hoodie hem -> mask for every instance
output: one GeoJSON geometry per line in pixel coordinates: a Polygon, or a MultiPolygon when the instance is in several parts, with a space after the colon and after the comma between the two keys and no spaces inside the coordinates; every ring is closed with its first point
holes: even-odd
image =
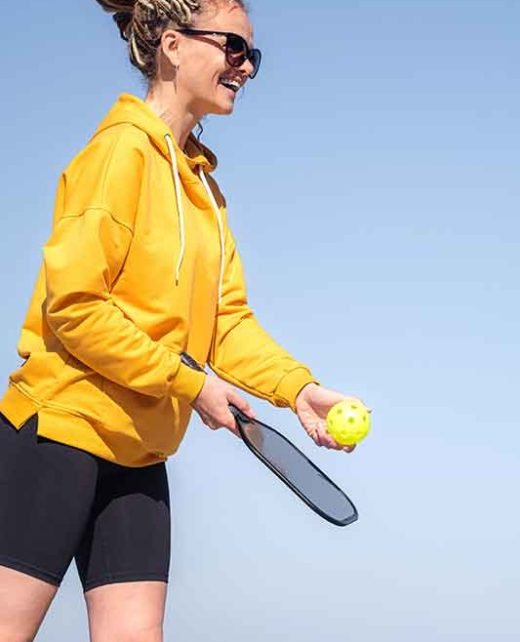
{"type": "Polygon", "coordinates": [[[11,384],[0,402],[0,411],[18,431],[32,415],[38,414],[38,425],[37,432],[38,436],[84,451],[101,459],[126,467],[139,468],[163,462],[176,451],[178,444],[170,453],[162,453],[149,451],[139,445],[139,441],[135,439],[131,449],[132,457],[128,457],[123,453],[112,450],[103,439],[87,418],[81,416],[70,410],[53,407],[33,399],[20,390],[15,384],[11,384]]]}

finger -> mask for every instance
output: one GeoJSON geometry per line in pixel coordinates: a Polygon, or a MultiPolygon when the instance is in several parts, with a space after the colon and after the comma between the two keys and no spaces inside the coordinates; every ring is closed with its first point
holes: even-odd
{"type": "Polygon", "coordinates": [[[321,447],[330,448],[334,447],[334,441],[326,431],[324,426],[324,422],[318,420],[313,422],[311,426],[312,437],[317,445],[321,447]]]}
{"type": "Polygon", "coordinates": [[[237,424],[237,420],[230,410],[228,409],[224,416],[220,422],[220,427],[227,429],[238,437],[241,437],[237,424]]]}
{"type": "Polygon", "coordinates": [[[218,422],[218,427],[221,428],[225,428],[233,432],[237,430],[235,417],[230,413],[227,415],[218,422]]]}
{"type": "Polygon", "coordinates": [[[319,431],[315,430],[312,435],[312,437],[317,446],[322,447],[323,445],[319,431]]]}
{"type": "Polygon", "coordinates": [[[209,428],[214,431],[218,430],[222,428],[226,428],[238,436],[240,436],[235,419],[231,412],[224,411],[221,417],[217,417],[204,413],[199,413],[202,422],[209,428]]]}
{"type": "Polygon", "coordinates": [[[342,451],[351,452],[356,446],[342,444],[336,441],[324,427],[320,429],[322,435],[321,440],[324,446],[330,449],[338,451],[342,451]]]}
{"type": "Polygon", "coordinates": [[[232,428],[225,427],[229,430],[229,431],[237,437],[240,438],[242,438],[240,433],[236,425],[232,428]]]}
{"type": "Polygon", "coordinates": [[[336,445],[335,450],[340,451],[348,452],[349,453],[353,451],[357,445],[353,444],[347,444],[336,442],[335,441],[336,445]]]}
{"type": "Polygon", "coordinates": [[[317,435],[320,442],[320,445],[329,449],[339,449],[341,448],[329,433],[326,428],[326,423],[322,420],[318,420],[315,424],[317,435]]]}
{"type": "Polygon", "coordinates": [[[323,431],[321,434],[321,439],[322,443],[326,448],[334,450],[340,450],[344,447],[343,446],[339,444],[332,438],[328,432],[323,431]]]}
{"type": "Polygon", "coordinates": [[[320,447],[322,446],[320,437],[319,432],[317,427],[319,422],[310,422],[305,424],[305,428],[307,433],[315,443],[316,445],[320,447]]]}
{"type": "Polygon", "coordinates": [[[307,434],[314,442],[317,446],[321,445],[318,438],[317,431],[314,429],[304,425],[305,430],[307,434]]]}
{"type": "Polygon", "coordinates": [[[355,445],[346,445],[338,443],[327,430],[325,421],[319,420],[312,423],[311,430],[312,434],[311,435],[317,445],[330,449],[338,451],[352,452],[355,448],[355,445]]]}
{"type": "MultiPolygon", "coordinates": [[[[211,421],[206,424],[210,429],[214,431],[222,429],[226,429],[233,433],[236,437],[241,437],[240,433],[235,423],[232,425],[222,421],[216,422],[211,421]]],[[[233,421],[234,423],[234,416],[233,421]]]]}
{"type": "Polygon", "coordinates": [[[239,395],[232,390],[228,397],[228,401],[234,405],[242,412],[251,419],[255,419],[256,415],[250,404],[239,395]]]}
{"type": "Polygon", "coordinates": [[[213,430],[217,429],[216,428],[213,423],[212,418],[211,416],[206,413],[199,412],[199,416],[203,424],[207,426],[209,428],[213,430]]]}

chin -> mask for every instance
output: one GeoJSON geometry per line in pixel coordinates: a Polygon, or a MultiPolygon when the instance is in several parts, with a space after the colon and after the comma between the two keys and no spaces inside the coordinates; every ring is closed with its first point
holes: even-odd
{"type": "Polygon", "coordinates": [[[208,113],[216,115],[229,115],[233,112],[234,108],[234,102],[223,104],[223,103],[211,105],[212,106],[208,113]]]}
{"type": "Polygon", "coordinates": [[[212,96],[212,99],[206,100],[204,106],[204,110],[206,114],[221,115],[230,115],[233,111],[235,106],[235,102],[236,98],[232,98],[225,96],[217,94],[212,96]]]}

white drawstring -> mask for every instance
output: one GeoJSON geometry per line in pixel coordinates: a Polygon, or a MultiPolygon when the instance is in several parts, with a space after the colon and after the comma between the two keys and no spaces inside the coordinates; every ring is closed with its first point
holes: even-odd
{"type": "Polygon", "coordinates": [[[225,261],[225,244],[223,226],[221,213],[213,193],[207,181],[207,179],[202,168],[200,168],[199,173],[202,182],[207,192],[216,215],[219,229],[220,244],[221,250],[221,255],[219,279],[218,294],[218,302],[221,303],[223,284],[223,280],[225,261]]]}
{"type": "MultiPolygon", "coordinates": [[[[174,146],[170,136],[166,133],[165,138],[169,150],[177,204],[179,223],[180,245],[180,252],[176,268],[176,285],[178,285],[180,280],[180,270],[184,258],[186,241],[185,234],[185,226],[184,211],[178,165],[174,146]]],[[[202,168],[199,168],[199,175],[208,195],[211,204],[217,219],[218,224],[221,254],[218,288],[218,301],[220,304],[222,297],[223,281],[225,262],[225,243],[222,219],[220,209],[218,205],[202,168]]]]}
{"type": "Polygon", "coordinates": [[[180,277],[180,271],[184,256],[185,250],[185,227],[184,212],[181,189],[178,167],[175,150],[170,136],[166,133],[165,137],[169,150],[175,189],[179,222],[180,246],[180,251],[176,269],[176,285],[179,285],[180,277]]]}

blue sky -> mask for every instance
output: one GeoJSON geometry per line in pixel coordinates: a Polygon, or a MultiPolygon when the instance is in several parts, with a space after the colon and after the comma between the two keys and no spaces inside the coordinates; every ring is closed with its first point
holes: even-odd
{"type": "MultiPolygon", "coordinates": [[[[266,328],[294,355],[311,366],[323,385],[364,398],[374,409],[372,434],[352,456],[316,449],[291,413],[254,400],[257,413],[277,425],[351,494],[360,511],[360,522],[342,530],[320,521],[249,455],[244,446],[225,431],[212,433],[195,418],[179,453],[168,462],[174,510],[174,545],[166,637],[177,642],[263,640],[382,642],[514,642],[520,635],[517,601],[520,589],[518,500],[520,436],[518,428],[519,343],[520,195],[519,1],[513,0],[324,0],[316,2],[251,1],[257,43],[264,51],[263,71],[245,90],[232,117],[207,119],[204,140],[219,156],[218,180],[228,200],[230,221],[245,265],[251,305],[266,328]]],[[[143,95],[144,85],[129,65],[113,24],[93,0],[46,3],[30,0],[4,8],[2,129],[1,164],[2,243],[0,285],[4,301],[1,318],[0,367],[4,382],[17,363],[16,342],[50,225],[57,177],[122,90],[143,95]]],[[[42,642],[87,641],[86,622],[76,571],[71,569],[38,638],[42,642]]]]}

